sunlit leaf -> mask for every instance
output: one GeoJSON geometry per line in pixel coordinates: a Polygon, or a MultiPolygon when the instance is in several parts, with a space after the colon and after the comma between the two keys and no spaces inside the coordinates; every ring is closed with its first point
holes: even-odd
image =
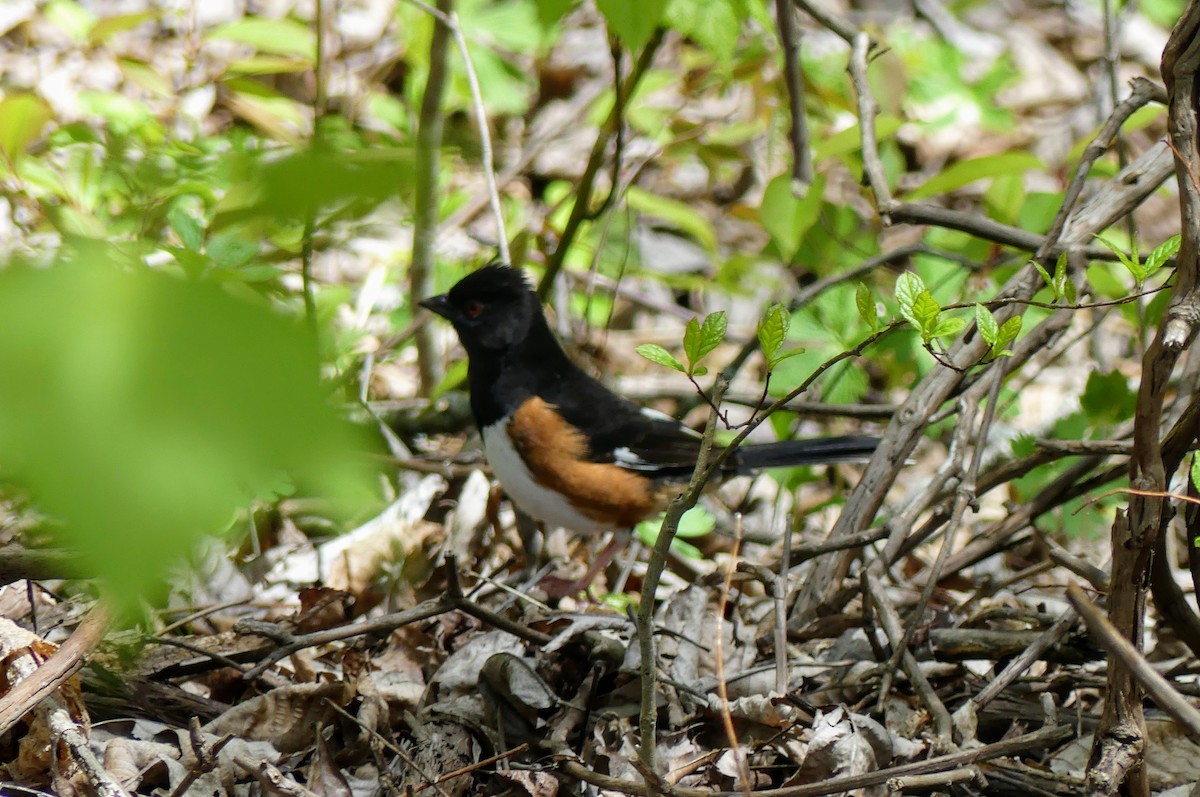
{"type": "Polygon", "coordinates": [[[636,347],[635,351],[644,358],[656,363],[673,369],[684,373],[686,370],[683,364],[661,346],[657,344],[647,343],[636,347]]]}
{"type": "Polygon", "coordinates": [[[908,199],[917,199],[947,193],[979,180],[1016,174],[1021,174],[1033,170],[1043,170],[1046,166],[1035,156],[1026,152],[1012,152],[956,162],[928,180],[908,195],[908,199]]]}
{"type": "Polygon", "coordinates": [[[786,338],[790,323],[790,315],[782,305],[776,303],[769,307],[760,322],[758,327],[757,336],[762,353],[768,364],[772,362],[786,338]]]}
{"type": "Polygon", "coordinates": [[[190,250],[198,252],[202,247],[204,233],[200,221],[181,206],[177,205],[167,212],[167,221],[185,247],[190,250]]]}
{"type": "Polygon", "coordinates": [[[597,0],[596,4],[610,29],[627,49],[636,52],[645,46],[660,22],[668,0],[597,0]]]}
{"type": "Polygon", "coordinates": [[[666,23],[679,33],[703,47],[713,54],[721,65],[728,66],[732,61],[744,20],[743,15],[739,14],[730,0],[670,0],[665,13],[666,23]]]}
{"type": "Polygon", "coordinates": [[[708,251],[713,252],[716,248],[716,234],[709,222],[694,204],[688,204],[659,196],[632,185],[628,191],[626,197],[630,207],[646,215],[657,218],[670,224],[688,235],[708,251]]]}
{"type": "Polygon", "coordinates": [[[261,53],[299,56],[314,62],[316,55],[316,34],[311,28],[289,18],[271,19],[260,17],[247,17],[242,19],[219,26],[208,33],[206,38],[232,40],[251,46],[261,53]]]}
{"type": "Polygon", "coordinates": [[[990,346],[995,346],[999,337],[999,326],[993,314],[982,304],[976,303],[975,307],[976,321],[977,327],[983,340],[990,346]]]}
{"type": "Polygon", "coordinates": [[[161,12],[155,11],[146,11],[101,18],[94,24],[88,34],[89,42],[93,45],[102,44],[117,34],[134,29],[147,22],[157,19],[161,16],[161,12]]]}
{"type": "Polygon", "coordinates": [[[722,310],[710,314],[706,316],[701,327],[701,347],[699,356],[704,357],[724,341],[727,329],[727,314],[722,310]]]}
{"type": "Polygon", "coordinates": [[[6,96],[0,102],[0,152],[7,161],[14,161],[19,154],[23,153],[28,145],[38,137],[52,116],[51,109],[42,99],[31,93],[17,93],[6,96]]]}

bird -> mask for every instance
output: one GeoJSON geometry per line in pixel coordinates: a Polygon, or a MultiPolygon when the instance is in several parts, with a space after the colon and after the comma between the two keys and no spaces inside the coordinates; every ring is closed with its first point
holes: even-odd
{"type": "MultiPolygon", "coordinates": [[[[610,390],[572,361],[550,328],[539,299],[521,269],[490,263],[465,276],[445,293],[420,300],[418,304],[450,322],[467,354],[470,407],[483,442],[485,457],[502,489],[520,510],[549,527],[562,527],[575,532],[627,532],[640,522],[661,512],[689,481],[701,452],[701,435],[670,416],[642,406],[610,390]]],[[[861,434],[741,445],[723,465],[723,475],[746,474],[765,468],[866,461],[879,439],[861,434]]]]}

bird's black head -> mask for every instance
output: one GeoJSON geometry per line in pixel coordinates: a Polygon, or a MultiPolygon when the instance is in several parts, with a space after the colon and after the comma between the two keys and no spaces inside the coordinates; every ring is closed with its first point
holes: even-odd
{"type": "Polygon", "coordinates": [[[420,301],[420,305],[449,320],[453,325],[469,355],[487,352],[501,352],[525,341],[536,321],[542,317],[538,299],[521,270],[505,266],[489,265],[469,274],[452,287],[449,292],[420,301]]]}

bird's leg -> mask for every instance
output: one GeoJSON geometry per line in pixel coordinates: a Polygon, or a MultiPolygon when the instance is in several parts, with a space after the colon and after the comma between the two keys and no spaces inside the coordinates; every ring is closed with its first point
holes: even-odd
{"type": "Polygon", "coordinates": [[[514,505],[514,509],[516,517],[516,528],[525,553],[524,571],[526,576],[533,573],[541,563],[543,551],[543,535],[539,522],[514,505]]]}
{"type": "Polygon", "coordinates": [[[587,589],[598,574],[608,566],[620,551],[628,545],[631,537],[631,531],[626,529],[614,532],[606,546],[596,556],[582,577],[576,580],[565,579],[551,575],[542,580],[540,585],[549,597],[566,597],[587,589]]]}

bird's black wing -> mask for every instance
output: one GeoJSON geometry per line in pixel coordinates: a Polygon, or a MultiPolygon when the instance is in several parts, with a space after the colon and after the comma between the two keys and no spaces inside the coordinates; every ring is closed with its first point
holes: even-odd
{"type": "Polygon", "coordinates": [[[676,420],[664,414],[644,408],[614,393],[584,373],[579,372],[566,381],[546,386],[537,391],[539,396],[556,407],[565,420],[580,431],[587,438],[589,458],[597,462],[608,462],[655,477],[691,474],[700,450],[700,436],[676,420]]]}

